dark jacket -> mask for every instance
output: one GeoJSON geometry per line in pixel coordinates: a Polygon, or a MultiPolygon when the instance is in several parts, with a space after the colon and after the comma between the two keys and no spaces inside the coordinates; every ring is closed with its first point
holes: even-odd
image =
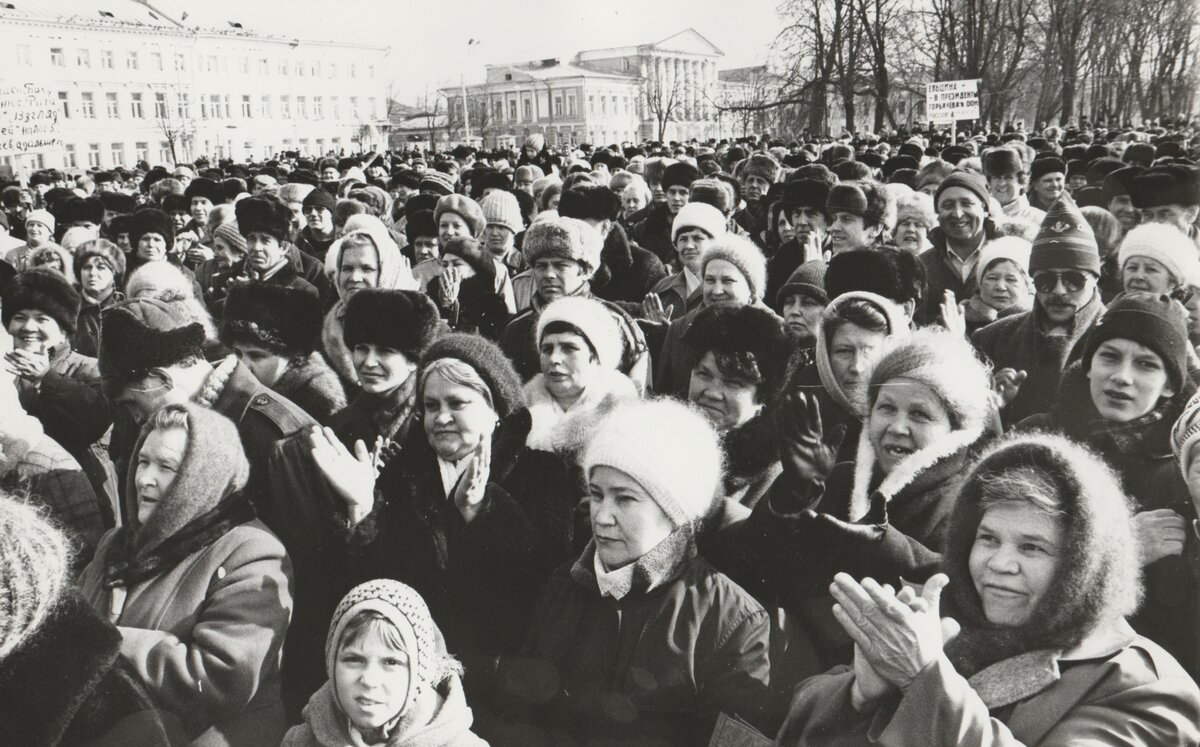
{"type": "Polygon", "coordinates": [[[781,468],[774,427],[769,413],[764,410],[749,421],[722,434],[721,443],[724,459],[723,496],[751,509],[755,507],[781,472],[781,468]]]}
{"type": "Polygon", "coordinates": [[[347,401],[341,381],[318,352],[313,352],[299,364],[291,364],[274,384],[272,389],[299,407],[319,423],[326,423],[333,415],[346,407],[347,401]]]}
{"type": "Polygon", "coordinates": [[[336,239],[336,234],[327,240],[323,240],[314,236],[310,227],[306,225],[295,236],[294,244],[299,250],[323,263],[328,249],[336,239]]]}
{"type": "Polygon", "coordinates": [[[622,301],[640,304],[646,295],[667,273],[664,263],[653,253],[643,248],[629,238],[624,229],[618,224],[614,224],[605,241],[601,256],[601,268],[592,282],[593,293],[600,298],[611,301],[622,301]]]}
{"type": "Polygon", "coordinates": [[[112,423],[112,411],[101,391],[100,375],[96,359],[79,354],[65,346],[51,351],[49,369],[37,387],[25,379],[18,379],[19,398],[24,411],[40,420],[46,434],[63,446],[82,465],[89,459],[89,446],[101,438],[112,423]]]}
{"type": "Polygon", "coordinates": [[[506,301],[496,289],[495,262],[487,261],[485,266],[492,271],[488,273],[478,273],[462,281],[456,299],[443,299],[439,285],[440,279],[437,275],[428,282],[425,291],[436,304],[441,316],[454,331],[478,334],[492,341],[497,340],[510,317],[506,301]]]}
{"type": "Polygon", "coordinates": [[[77,320],[77,330],[72,340],[72,347],[79,354],[93,358],[98,357],[100,332],[101,327],[100,318],[102,311],[124,300],[124,294],[118,290],[114,290],[106,300],[100,303],[92,303],[87,296],[81,293],[83,301],[77,320]]]}
{"type": "MultiPolygon", "coordinates": [[[[940,306],[943,300],[944,291],[949,290],[954,291],[958,303],[968,299],[976,292],[975,273],[971,274],[965,282],[949,264],[947,238],[939,225],[929,232],[930,248],[918,256],[925,270],[926,290],[922,301],[914,315],[916,323],[923,326],[936,322],[940,315],[940,306]]],[[[982,242],[977,250],[982,248],[983,244],[999,236],[998,228],[990,218],[984,221],[982,242]]]]}
{"type": "Polygon", "coordinates": [[[645,218],[634,226],[629,233],[629,237],[638,245],[654,254],[665,265],[670,265],[676,256],[672,238],[672,228],[674,217],[665,203],[655,203],[649,208],[645,218]]]}

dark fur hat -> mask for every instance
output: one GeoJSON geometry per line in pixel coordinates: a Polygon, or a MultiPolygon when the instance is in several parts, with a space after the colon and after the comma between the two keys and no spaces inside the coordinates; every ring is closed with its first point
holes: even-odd
{"type": "Polygon", "coordinates": [[[1103,184],[1104,208],[1116,197],[1130,195],[1133,185],[1133,179],[1145,171],[1143,167],[1136,165],[1130,165],[1110,172],[1105,176],[1103,184]]]}
{"type": "Polygon", "coordinates": [[[3,325],[7,327],[15,314],[23,310],[35,310],[43,312],[53,318],[68,335],[75,335],[78,315],[82,304],[81,296],[60,273],[52,270],[35,268],[19,273],[5,286],[0,307],[3,325]]]}
{"type": "Polygon", "coordinates": [[[1020,154],[1013,147],[997,147],[984,152],[982,160],[982,165],[985,176],[1009,176],[1018,174],[1024,171],[1024,165],[1020,154]]]}
{"type": "Polygon", "coordinates": [[[521,382],[510,360],[496,344],[478,335],[459,333],[451,333],[442,336],[432,343],[421,359],[422,370],[438,359],[454,358],[471,366],[486,383],[491,394],[493,408],[502,419],[522,406],[521,382]]]}
{"type": "Polygon", "coordinates": [[[689,163],[683,162],[677,162],[668,166],[664,172],[661,185],[664,191],[668,190],[672,187],[679,186],[690,188],[691,184],[701,177],[700,171],[689,163]]]}
{"type": "Polygon", "coordinates": [[[621,199],[607,187],[597,185],[579,184],[568,189],[561,194],[558,210],[559,216],[587,220],[616,220],[621,210],[621,199]]]}
{"type": "Polygon", "coordinates": [[[214,206],[223,204],[225,200],[225,195],[220,183],[212,179],[197,177],[190,182],[185,190],[184,195],[190,208],[193,198],[200,197],[208,199],[214,206]]]}
{"type": "Polygon", "coordinates": [[[120,192],[103,192],[98,196],[105,210],[120,214],[132,213],[137,207],[136,201],[132,195],[128,195],[120,192]]]}
{"type": "Polygon", "coordinates": [[[758,398],[760,402],[773,403],[785,384],[790,349],[786,329],[781,319],[772,312],[757,306],[729,303],[716,303],[699,312],[684,336],[684,343],[694,353],[697,360],[708,352],[712,352],[736,356],[743,367],[756,369],[759,375],[758,398]]]}
{"type": "Polygon", "coordinates": [[[65,229],[75,223],[91,223],[97,225],[103,224],[105,210],[105,203],[98,197],[93,196],[85,198],[74,197],[60,203],[58,212],[55,216],[58,226],[65,229]]]}
{"type": "Polygon", "coordinates": [[[1065,176],[1067,172],[1067,164],[1062,159],[1055,156],[1036,157],[1030,164],[1030,181],[1036,181],[1047,174],[1054,173],[1059,173],[1065,176]]]}
{"type": "Polygon", "coordinates": [[[173,248],[175,236],[174,225],[171,218],[166,212],[153,208],[144,208],[132,214],[129,229],[129,242],[135,253],[141,238],[144,234],[159,234],[164,238],[168,252],[173,248]]]}
{"type": "Polygon", "coordinates": [[[400,351],[411,361],[417,361],[423,352],[434,340],[440,328],[438,310],[429,297],[422,292],[398,290],[365,289],[354,293],[346,305],[343,338],[347,348],[352,350],[358,344],[374,344],[400,351]]]}
{"type": "Polygon", "coordinates": [[[190,213],[190,200],[183,195],[179,194],[169,194],[164,196],[161,205],[161,210],[167,213],[177,212],[190,213]]]}
{"type": "Polygon", "coordinates": [[[1156,154],[1155,146],[1149,143],[1131,143],[1126,148],[1122,154],[1122,161],[1128,164],[1135,164],[1145,167],[1149,167],[1152,163],[1156,154]]]}
{"type": "Polygon", "coordinates": [[[919,301],[923,296],[926,283],[923,265],[913,253],[886,248],[882,249],[855,249],[842,252],[830,260],[824,278],[824,286],[830,300],[850,291],[866,291],[889,299],[902,306],[906,301],[919,301]]]}
{"type": "Polygon", "coordinates": [[[106,393],[111,397],[128,383],[142,378],[153,368],[173,365],[185,360],[202,357],[205,338],[205,327],[190,316],[186,310],[177,304],[152,298],[137,298],[119,303],[104,310],[101,316],[101,337],[103,341],[98,358],[98,364],[106,393]]]}
{"type": "Polygon", "coordinates": [[[1137,208],[1142,209],[1174,204],[1183,205],[1200,205],[1200,171],[1194,168],[1175,164],[1154,167],[1133,178],[1130,193],[1137,208]]]}
{"type": "Polygon", "coordinates": [[[496,268],[490,254],[476,239],[469,237],[455,237],[448,240],[441,248],[441,255],[452,255],[460,257],[475,271],[477,275],[494,279],[496,268]]]}
{"type": "Polygon", "coordinates": [[[785,183],[781,198],[785,210],[789,211],[796,208],[803,207],[815,209],[824,212],[829,196],[830,186],[827,182],[811,179],[802,179],[785,183]]]}
{"type": "Polygon", "coordinates": [[[871,181],[856,181],[836,184],[829,191],[825,207],[828,214],[832,215],[837,212],[847,212],[862,217],[864,222],[868,226],[884,225],[887,217],[890,197],[889,193],[879,183],[871,181]]]}
{"type": "Polygon", "coordinates": [[[276,198],[263,196],[242,199],[236,204],[235,213],[239,231],[244,237],[248,237],[253,233],[264,233],[272,236],[281,243],[289,240],[291,236],[291,213],[287,205],[276,198]]]}
{"type": "Polygon", "coordinates": [[[306,356],[318,347],[323,319],[322,308],[318,299],[308,292],[263,282],[251,281],[231,283],[224,306],[220,334],[221,341],[229,347],[235,342],[250,342],[287,357],[306,356]]]}

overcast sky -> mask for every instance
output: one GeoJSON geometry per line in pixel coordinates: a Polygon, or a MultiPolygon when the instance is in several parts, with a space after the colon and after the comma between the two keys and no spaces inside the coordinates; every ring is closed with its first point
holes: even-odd
{"type": "Polygon", "coordinates": [[[292,37],[364,42],[392,48],[387,64],[391,69],[396,98],[409,105],[426,90],[458,83],[461,75],[469,82],[483,80],[483,65],[556,57],[566,60],[578,50],[654,42],[691,26],[725,53],[719,69],[761,64],[777,31],[776,0],[434,0],[292,0],[282,3],[271,0],[151,0],[152,4],[177,15],[187,10],[187,24],[224,25],[224,21],[237,21],[250,28],[292,37]],[[468,50],[467,41],[473,37],[481,42],[468,50]]]}

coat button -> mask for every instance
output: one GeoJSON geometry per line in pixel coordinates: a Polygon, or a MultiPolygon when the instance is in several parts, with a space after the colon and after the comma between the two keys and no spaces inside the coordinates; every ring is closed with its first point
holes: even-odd
{"type": "Polygon", "coordinates": [[[270,401],[270,397],[265,394],[260,394],[254,399],[253,404],[257,406],[262,406],[267,405],[270,401]]]}

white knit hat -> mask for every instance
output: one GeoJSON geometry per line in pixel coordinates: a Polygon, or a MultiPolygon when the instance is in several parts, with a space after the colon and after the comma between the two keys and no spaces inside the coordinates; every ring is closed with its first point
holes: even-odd
{"type": "Polygon", "coordinates": [[[596,466],[607,466],[625,473],[643,487],[677,528],[705,517],[714,505],[722,474],[722,456],[716,433],[705,417],[687,405],[667,398],[638,402],[618,407],[601,421],[583,456],[583,468],[589,477],[596,466]]]}
{"type": "Polygon", "coordinates": [[[1010,236],[1004,236],[987,242],[981,250],[975,268],[976,284],[981,283],[984,275],[989,267],[997,261],[1004,260],[1014,262],[1027,276],[1029,271],[1029,262],[1033,245],[1030,242],[1018,237],[1010,236]]]}
{"type": "Polygon", "coordinates": [[[718,209],[706,203],[690,202],[680,208],[673,221],[671,235],[673,243],[680,231],[686,228],[698,228],[708,233],[714,238],[720,238],[726,234],[726,219],[718,209]]]}
{"type": "Polygon", "coordinates": [[[1165,266],[1174,279],[1183,285],[1191,285],[1200,284],[1200,261],[1197,257],[1195,244],[1183,233],[1173,226],[1159,223],[1149,223],[1136,226],[1127,234],[1120,247],[1118,257],[1118,264],[1122,269],[1129,258],[1137,256],[1153,259],[1165,266]]]}
{"type": "Polygon", "coordinates": [[[701,258],[700,267],[702,276],[710,262],[714,260],[723,260],[737,267],[746,280],[754,301],[762,301],[767,279],[766,259],[761,250],[747,237],[734,234],[726,234],[706,249],[701,258]]]}
{"type": "Polygon", "coordinates": [[[515,196],[508,192],[496,190],[484,197],[480,202],[484,217],[487,225],[500,225],[508,228],[515,234],[522,232],[525,228],[521,215],[519,204],[515,196]]]}
{"type": "Polygon", "coordinates": [[[48,210],[42,209],[31,210],[26,216],[25,221],[26,225],[31,222],[36,222],[46,226],[52,234],[56,227],[56,222],[54,217],[48,210]]]}
{"type": "Polygon", "coordinates": [[[579,297],[564,297],[553,301],[542,310],[537,323],[536,338],[540,347],[545,327],[553,322],[565,322],[577,328],[595,351],[601,367],[615,370],[619,366],[623,351],[621,331],[611,312],[597,300],[579,297]]]}

